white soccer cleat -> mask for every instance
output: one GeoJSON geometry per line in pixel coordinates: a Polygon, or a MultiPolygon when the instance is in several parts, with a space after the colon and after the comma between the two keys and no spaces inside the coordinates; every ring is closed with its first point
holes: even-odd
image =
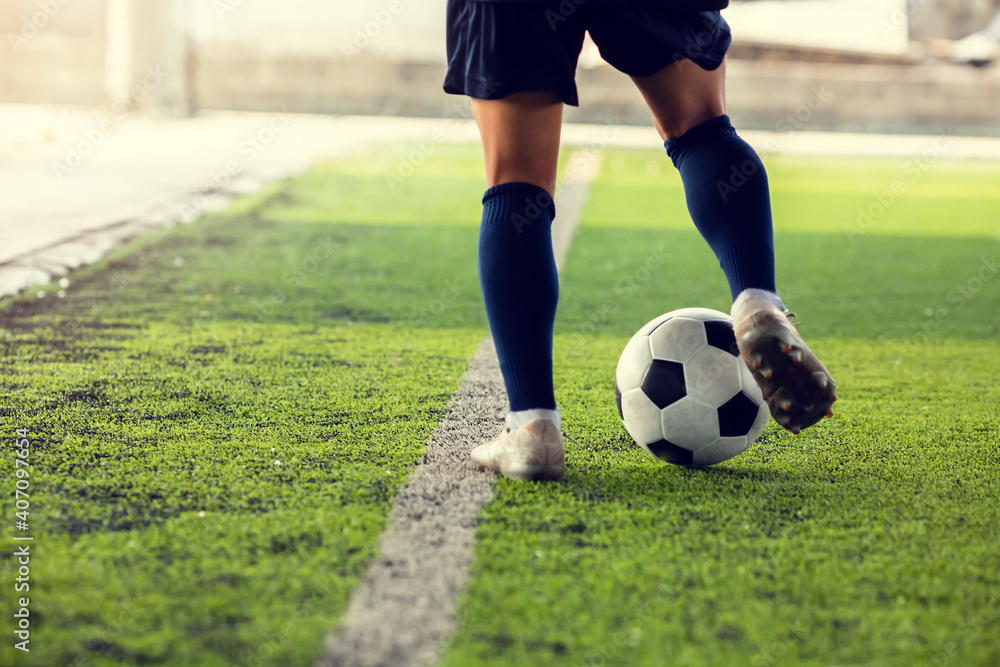
{"type": "Polygon", "coordinates": [[[552,420],[541,418],[529,422],[523,426],[513,430],[506,426],[497,438],[472,450],[471,459],[480,466],[515,480],[561,480],[565,471],[564,444],[561,430],[552,420]]]}

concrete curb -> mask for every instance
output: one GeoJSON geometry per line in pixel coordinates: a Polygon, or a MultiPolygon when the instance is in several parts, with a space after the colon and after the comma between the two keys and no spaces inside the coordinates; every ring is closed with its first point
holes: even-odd
{"type": "MultiPolygon", "coordinates": [[[[181,221],[177,216],[178,209],[190,203],[193,193],[183,192],[155,205],[133,217],[74,234],[42,248],[0,263],[0,298],[16,294],[33,286],[45,284],[68,275],[74,269],[96,262],[111,250],[133,238],[154,230],[168,228],[180,223],[193,222],[196,218],[181,221]]],[[[228,187],[211,192],[212,205],[203,212],[227,208],[235,197],[258,190],[266,184],[297,175],[301,170],[270,174],[266,177],[245,178],[233,181],[228,187]]]]}

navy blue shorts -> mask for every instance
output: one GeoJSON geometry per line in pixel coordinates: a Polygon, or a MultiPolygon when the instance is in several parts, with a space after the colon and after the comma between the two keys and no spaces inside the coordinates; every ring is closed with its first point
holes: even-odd
{"type": "Polygon", "coordinates": [[[589,31],[603,58],[610,64],[627,75],[640,77],[649,76],[678,60],[689,59],[708,71],[719,67],[731,42],[729,26],[718,11],[682,11],[646,5],[626,5],[570,1],[507,3],[477,2],[473,0],[449,0],[447,10],[447,39],[448,69],[444,84],[445,92],[483,99],[499,99],[516,92],[559,88],[565,103],[576,106],[579,102],[575,80],[575,72],[585,33],[589,31]]]}

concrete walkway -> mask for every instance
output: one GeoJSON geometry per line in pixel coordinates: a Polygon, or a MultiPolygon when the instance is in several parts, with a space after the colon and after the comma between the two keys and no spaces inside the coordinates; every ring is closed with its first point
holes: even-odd
{"type": "MultiPolygon", "coordinates": [[[[93,262],[115,245],[148,229],[194,219],[206,211],[224,207],[232,196],[255,190],[268,182],[300,172],[317,162],[355,151],[370,143],[419,139],[432,130],[433,121],[401,121],[271,113],[207,113],[195,118],[162,120],[47,107],[0,105],[0,182],[4,183],[0,222],[0,297],[62,275],[80,265],[93,262]]],[[[473,129],[462,123],[464,141],[473,129]]],[[[454,128],[446,127],[449,141],[454,128]]]]}
{"type": "MultiPolygon", "coordinates": [[[[346,155],[372,143],[395,143],[401,157],[430,149],[441,142],[475,142],[479,135],[463,101],[457,99],[452,118],[434,119],[375,117],[343,117],[273,113],[207,112],[191,119],[157,119],[70,108],[27,105],[0,105],[0,182],[4,183],[0,216],[0,297],[59,277],[78,266],[92,262],[123,240],[149,229],[195,219],[203,212],[226,206],[231,196],[255,190],[267,182],[301,172],[321,160],[346,155]]],[[[941,157],[1000,159],[1000,139],[958,137],[945,143],[931,136],[888,136],[815,133],[794,131],[784,133],[746,132],[743,136],[763,154],[916,156],[930,150],[941,157]]],[[[651,127],[607,125],[567,125],[564,130],[564,144],[594,147],[659,147],[660,141],[651,127]]]]}

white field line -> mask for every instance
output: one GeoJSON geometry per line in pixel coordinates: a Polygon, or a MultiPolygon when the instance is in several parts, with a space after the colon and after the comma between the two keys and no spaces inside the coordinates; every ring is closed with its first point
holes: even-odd
{"type": "MultiPolygon", "coordinates": [[[[495,477],[475,467],[468,458],[471,448],[495,436],[498,428],[492,417],[495,408],[506,407],[506,396],[492,341],[489,337],[480,344],[441,423],[431,436],[426,452],[395,499],[380,545],[380,552],[369,568],[366,578],[356,587],[339,629],[327,639],[325,652],[318,661],[319,666],[429,666],[437,662],[446,641],[455,632],[458,595],[463,591],[472,562],[476,522],[481,508],[491,499],[495,477]]],[[[599,152],[579,151],[573,154],[556,197],[557,216],[553,225],[553,241],[557,267],[561,267],[601,160],[599,152]]]]}

